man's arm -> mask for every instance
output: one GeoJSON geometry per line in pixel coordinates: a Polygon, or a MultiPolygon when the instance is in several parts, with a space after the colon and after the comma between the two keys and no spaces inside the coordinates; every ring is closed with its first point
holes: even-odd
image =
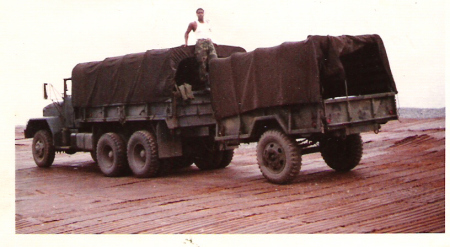
{"type": "Polygon", "coordinates": [[[184,36],[185,38],[185,46],[189,45],[188,44],[189,33],[192,31],[195,31],[196,27],[195,26],[196,23],[195,22],[191,22],[191,24],[190,22],[184,36]]]}

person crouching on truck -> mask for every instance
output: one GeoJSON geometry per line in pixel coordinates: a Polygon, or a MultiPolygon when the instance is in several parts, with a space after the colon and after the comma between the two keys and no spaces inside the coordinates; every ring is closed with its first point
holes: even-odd
{"type": "Polygon", "coordinates": [[[197,40],[195,47],[195,53],[197,61],[200,63],[199,71],[200,79],[203,82],[208,83],[208,76],[207,69],[208,63],[212,58],[217,58],[217,54],[212,41],[211,36],[212,32],[209,24],[209,20],[204,20],[204,11],[201,7],[195,11],[199,20],[190,23],[185,34],[185,46],[189,45],[188,44],[189,33],[192,31],[195,33],[197,40]]]}

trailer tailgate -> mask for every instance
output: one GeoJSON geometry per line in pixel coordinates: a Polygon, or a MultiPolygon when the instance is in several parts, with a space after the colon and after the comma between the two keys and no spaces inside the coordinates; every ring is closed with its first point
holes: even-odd
{"type": "Polygon", "coordinates": [[[389,92],[390,93],[385,93],[357,96],[353,96],[330,99],[324,100],[326,124],[326,128],[329,130],[339,129],[344,127],[371,124],[383,124],[390,120],[394,120],[398,119],[395,97],[395,93],[389,92]]]}

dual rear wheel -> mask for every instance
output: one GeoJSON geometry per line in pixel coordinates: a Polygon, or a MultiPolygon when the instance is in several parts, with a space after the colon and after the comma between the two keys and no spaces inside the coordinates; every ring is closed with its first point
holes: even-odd
{"type": "Polygon", "coordinates": [[[202,170],[207,170],[222,169],[226,167],[230,164],[234,154],[234,150],[215,150],[205,149],[204,151],[200,153],[195,157],[194,162],[197,167],[202,170]]]}
{"type": "Polygon", "coordinates": [[[124,139],[116,133],[106,133],[102,135],[98,142],[96,151],[97,155],[98,164],[102,172],[105,176],[112,177],[123,175],[128,167],[129,167],[136,177],[153,177],[157,175],[160,170],[161,164],[160,160],[158,159],[156,139],[153,134],[148,131],[142,130],[134,133],[126,144],[124,139]]]}
{"type": "Polygon", "coordinates": [[[177,157],[172,159],[173,164],[173,168],[177,168],[179,169],[189,167],[194,163],[201,170],[206,170],[221,169],[227,167],[231,162],[234,155],[234,150],[226,150],[222,151],[218,150],[204,150],[199,153],[198,152],[192,156],[187,156],[177,157]]]}
{"type": "Polygon", "coordinates": [[[157,176],[162,167],[163,163],[159,160],[158,155],[157,144],[155,136],[149,131],[142,130],[136,132],[131,136],[129,141],[127,150],[128,162],[131,169],[136,177],[146,178],[153,177],[157,176]]]}
{"type": "MultiPolygon", "coordinates": [[[[98,142],[96,151],[97,155],[98,165],[105,176],[113,177],[123,175],[128,166],[136,177],[145,178],[154,177],[167,174],[175,166],[179,168],[189,166],[195,163],[197,167],[203,170],[217,169],[224,168],[230,164],[234,154],[233,150],[228,150],[222,151],[205,149],[201,152],[197,152],[193,157],[180,157],[161,160],[158,156],[158,149],[155,135],[149,131],[143,130],[135,132],[129,139],[127,146],[124,139],[119,135],[115,133],[107,133],[101,136],[98,142]]],[[[197,150],[202,150],[201,147],[197,150]]]]}
{"type": "Polygon", "coordinates": [[[127,166],[126,153],[126,147],[125,142],[122,137],[115,133],[106,133],[101,136],[98,142],[96,151],[98,164],[101,170],[104,175],[110,177],[114,177],[119,176],[123,174],[127,166]]]}

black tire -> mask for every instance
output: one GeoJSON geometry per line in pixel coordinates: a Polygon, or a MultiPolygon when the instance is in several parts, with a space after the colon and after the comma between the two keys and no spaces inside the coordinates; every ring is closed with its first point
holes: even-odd
{"type": "Polygon", "coordinates": [[[175,169],[180,169],[189,167],[194,163],[191,157],[181,156],[182,157],[177,157],[172,159],[173,167],[175,169]]]}
{"type": "Polygon", "coordinates": [[[55,155],[55,148],[53,144],[53,139],[51,133],[47,130],[40,130],[35,133],[32,144],[32,151],[33,157],[35,162],[38,167],[50,167],[54,161],[55,155]]]}
{"type": "Polygon", "coordinates": [[[264,177],[272,183],[281,184],[285,184],[291,182],[299,173],[301,166],[301,150],[299,149],[295,140],[289,137],[282,132],[277,130],[269,130],[262,135],[257,145],[257,158],[259,167],[264,177]]]}
{"type": "Polygon", "coordinates": [[[323,158],[329,167],[337,171],[344,172],[350,171],[358,165],[362,157],[363,147],[362,140],[360,134],[352,134],[345,138],[335,137],[325,137],[319,142],[320,147],[320,151],[323,158]]]}
{"type": "Polygon", "coordinates": [[[190,147],[192,151],[192,159],[196,166],[201,170],[209,170],[216,169],[219,165],[222,159],[222,155],[219,151],[218,147],[215,144],[213,139],[202,139],[204,140],[199,140],[190,144],[190,147]]]}
{"type": "Polygon", "coordinates": [[[205,149],[204,148],[203,152],[199,152],[194,158],[194,162],[197,167],[202,170],[210,170],[217,169],[219,166],[222,159],[223,154],[220,152],[215,150],[205,149]]]}
{"type": "Polygon", "coordinates": [[[174,163],[172,159],[171,158],[167,158],[167,159],[160,160],[160,166],[157,172],[157,176],[165,176],[169,175],[172,170],[174,166],[174,163]]]}
{"type": "Polygon", "coordinates": [[[234,154],[234,150],[224,150],[226,151],[221,151],[222,155],[222,159],[218,165],[217,169],[222,169],[228,166],[231,162],[233,158],[234,154]]]}
{"type": "Polygon", "coordinates": [[[127,166],[125,146],[125,142],[118,134],[114,133],[106,133],[101,136],[98,142],[97,147],[97,158],[98,164],[103,174],[108,177],[114,177],[123,175],[125,171],[127,166]]]}
{"type": "Polygon", "coordinates": [[[153,177],[157,176],[160,171],[161,163],[158,157],[157,143],[155,138],[153,134],[148,131],[143,130],[139,131],[136,131],[131,137],[128,143],[128,150],[127,148],[128,160],[129,166],[136,177],[142,178],[146,178],[153,177]]]}
{"type": "Polygon", "coordinates": [[[97,158],[97,153],[96,149],[92,150],[90,153],[91,157],[95,163],[98,163],[97,158]]]}
{"type": "Polygon", "coordinates": [[[234,154],[234,150],[227,150],[223,151],[217,150],[204,150],[204,153],[195,159],[195,163],[198,168],[202,170],[222,169],[228,166],[231,162],[234,154]]]}

